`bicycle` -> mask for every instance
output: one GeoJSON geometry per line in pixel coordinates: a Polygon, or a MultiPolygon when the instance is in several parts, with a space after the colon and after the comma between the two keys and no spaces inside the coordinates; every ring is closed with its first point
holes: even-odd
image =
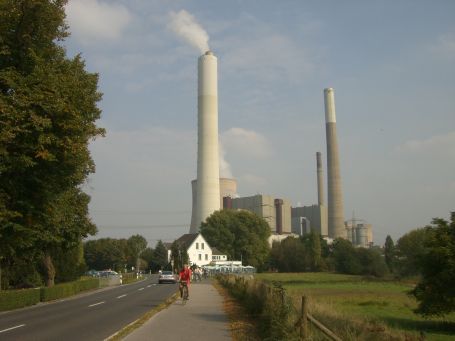
{"type": "Polygon", "coordinates": [[[188,289],[187,282],[185,281],[181,281],[180,284],[180,292],[182,299],[182,300],[184,303],[187,299],[188,301],[188,289]]]}

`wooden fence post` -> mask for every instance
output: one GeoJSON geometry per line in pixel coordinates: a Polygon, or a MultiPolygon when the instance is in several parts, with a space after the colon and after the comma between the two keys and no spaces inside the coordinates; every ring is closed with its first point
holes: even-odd
{"type": "Polygon", "coordinates": [[[306,296],[302,296],[301,307],[301,317],[300,332],[300,336],[301,340],[307,340],[308,338],[308,323],[307,316],[308,304],[308,300],[306,296]]]}

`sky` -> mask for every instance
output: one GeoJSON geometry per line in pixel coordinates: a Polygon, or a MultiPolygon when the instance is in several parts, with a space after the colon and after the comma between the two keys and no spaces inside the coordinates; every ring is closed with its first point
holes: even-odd
{"type": "Polygon", "coordinates": [[[449,219],[450,212],[455,210],[455,51],[455,2],[451,0],[317,1],[232,0],[228,1],[198,0],[70,0],[66,8],[70,36],[64,43],[69,57],[81,53],[88,71],[99,74],[102,116],[97,124],[107,130],[106,136],[91,142],[90,149],[97,168],[83,188],[91,197],[90,214],[99,231],[95,237],[127,238],[135,234],[142,234],[153,248],[158,240],[171,241],[188,232],[191,216],[191,180],[196,177],[197,139],[197,58],[204,52],[196,46],[207,43],[218,59],[219,134],[222,160],[221,175],[237,179],[239,196],[262,194],[289,199],[293,206],[317,204],[316,152],[322,152],[325,177],[327,173],[323,88],[334,87],[345,219],[362,219],[373,225],[374,243],[382,246],[388,234],[394,241],[410,230],[429,224],[434,217],[449,219]],[[189,42],[185,23],[197,31],[198,39],[189,42]]]}

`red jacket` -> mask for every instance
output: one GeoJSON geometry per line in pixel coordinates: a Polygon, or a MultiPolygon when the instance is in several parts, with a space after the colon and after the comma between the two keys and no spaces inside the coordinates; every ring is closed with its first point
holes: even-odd
{"type": "Polygon", "coordinates": [[[188,269],[184,269],[180,272],[179,277],[180,281],[185,281],[187,284],[188,285],[190,284],[191,276],[191,271],[188,267],[188,269]]]}

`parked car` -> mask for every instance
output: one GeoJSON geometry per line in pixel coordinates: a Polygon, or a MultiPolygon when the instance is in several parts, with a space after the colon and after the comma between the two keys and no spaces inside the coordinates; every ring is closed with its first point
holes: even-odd
{"type": "Polygon", "coordinates": [[[121,277],[123,276],[115,271],[110,270],[106,270],[104,271],[99,271],[98,274],[99,277],[121,277]]]}
{"type": "Polygon", "coordinates": [[[173,271],[162,271],[162,272],[159,276],[158,280],[159,284],[166,283],[177,283],[177,279],[178,279],[176,275],[171,272],[173,271]]]}
{"type": "Polygon", "coordinates": [[[99,272],[93,269],[88,271],[85,274],[86,276],[97,277],[99,276],[99,272]]]}

